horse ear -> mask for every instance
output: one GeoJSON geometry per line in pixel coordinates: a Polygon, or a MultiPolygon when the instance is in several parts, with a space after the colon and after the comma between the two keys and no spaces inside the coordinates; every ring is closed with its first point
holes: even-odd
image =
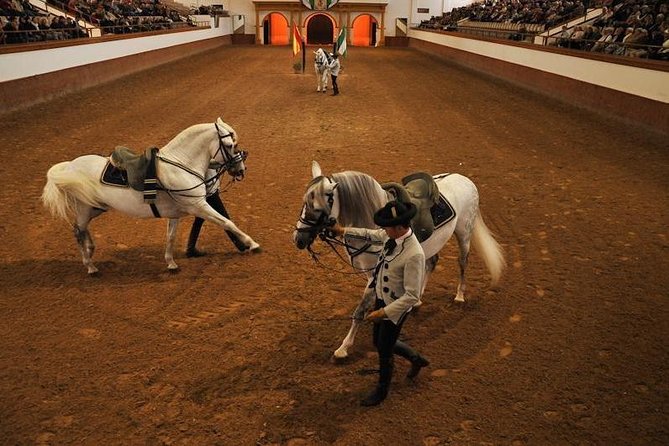
{"type": "Polygon", "coordinates": [[[322,175],[321,167],[317,161],[312,161],[312,178],[315,178],[322,175]]]}
{"type": "Polygon", "coordinates": [[[219,126],[224,125],[224,123],[221,118],[222,117],[218,117],[216,121],[216,122],[219,126]]]}

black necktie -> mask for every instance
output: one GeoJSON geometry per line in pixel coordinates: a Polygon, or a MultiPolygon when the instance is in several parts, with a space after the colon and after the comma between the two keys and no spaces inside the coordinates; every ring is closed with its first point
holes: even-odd
{"type": "Polygon", "coordinates": [[[392,254],[393,251],[397,245],[395,239],[389,239],[385,244],[384,248],[386,255],[388,255],[392,254]]]}

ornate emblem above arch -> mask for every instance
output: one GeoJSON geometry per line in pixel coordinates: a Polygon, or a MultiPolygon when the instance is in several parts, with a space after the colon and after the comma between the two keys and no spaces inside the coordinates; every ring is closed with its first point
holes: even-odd
{"type": "Polygon", "coordinates": [[[337,4],[340,0],[301,0],[302,4],[309,9],[314,10],[320,11],[329,9],[337,4]]]}

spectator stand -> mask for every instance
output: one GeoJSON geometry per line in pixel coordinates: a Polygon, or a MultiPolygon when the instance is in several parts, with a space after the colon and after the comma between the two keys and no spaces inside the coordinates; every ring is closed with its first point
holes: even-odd
{"type": "MultiPolygon", "coordinates": [[[[0,17],[2,24],[2,32],[0,36],[0,43],[9,44],[20,44],[55,40],[59,41],[87,37],[100,37],[106,34],[122,34],[146,32],[203,26],[209,27],[211,23],[195,23],[188,18],[180,15],[176,9],[169,9],[158,0],[132,0],[122,3],[110,1],[100,1],[94,4],[90,3],[85,0],[22,0],[21,10],[9,9],[18,3],[6,0],[2,0],[0,14],[5,14],[8,18],[0,17]]],[[[181,5],[181,10],[188,14],[188,9],[181,5]]]]}
{"type": "Polygon", "coordinates": [[[603,8],[590,8],[585,15],[568,21],[544,32],[534,37],[534,43],[541,45],[551,45],[556,46],[564,27],[566,25],[568,30],[579,25],[585,25],[589,22],[595,20],[601,16],[603,12],[603,8]]]}

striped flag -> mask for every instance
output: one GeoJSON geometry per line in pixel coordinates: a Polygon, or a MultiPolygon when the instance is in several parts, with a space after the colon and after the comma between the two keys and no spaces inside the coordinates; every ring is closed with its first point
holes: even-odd
{"type": "Polygon", "coordinates": [[[346,33],[346,29],[342,28],[339,33],[338,37],[337,38],[337,53],[340,55],[346,56],[347,50],[346,33]]]}
{"type": "Polygon", "coordinates": [[[302,39],[298,28],[296,24],[293,24],[293,51],[294,55],[296,55],[300,52],[301,48],[302,39]]]}

